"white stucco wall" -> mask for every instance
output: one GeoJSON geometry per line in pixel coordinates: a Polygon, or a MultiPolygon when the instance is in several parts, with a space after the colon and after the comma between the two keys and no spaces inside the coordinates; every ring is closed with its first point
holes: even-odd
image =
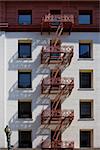
{"type": "MultiPolygon", "coordinates": [[[[4,65],[4,60],[6,60],[6,65],[2,68],[1,73],[0,81],[2,86],[0,86],[0,101],[1,107],[0,111],[2,115],[0,115],[0,142],[0,147],[5,147],[4,138],[4,132],[2,126],[4,129],[4,123],[9,124],[12,130],[12,145],[18,145],[18,130],[23,129],[28,130],[32,129],[32,134],[33,148],[36,148],[39,144],[42,138],[47,138],[49,131],[45,131],[40,129],[41,124],[40,123],[40,118],[41,110],[49,105],[47,100],[40,97],[40,87],[41,79],[49,74],[49,69],[42,69],[40,62],[40,57],[41,47],[49,42],[52,37],[54,33],[50,36],[45,32],[41,37],[40,33],[31,33],[27,32],[27,33],[18,32],[14,33],[15,32],[3,33],[0,37],[0,50],[1,48],[0,55],[0,66],[4,65]],[[18,49],[18,39],[32,39],[32,60],[26,60],[22,61],[17,59],[18,49]],[[18,90],[17,86],[18,76],[18,69],[32,69],[32,90],[18,90]],[[23,119],[18,121],[18,99],[32,99],[32,120],[27,120],[23,119]],[[4,89],[4,69],[6,73],[6,89],[4,89]],[[5,111],[6,113],[6,118],[5,118],[4,107],[6,101],[7,107],[5,111]],[[4,101],[4,90],[6,93],[6,98],[4,101]],[[4,53],[5,50],[5,55],[4,53]]],[[[74,45],[74,55],[70,66],[63,71],[62,76],[65,77],[74,77],[75,86],[69,98],[65,99],[62,105],[62,109],[74,109],[74,119],[72,123],[69,128],[64,131],[62,135],[62,139],[67,140],[73,140],[75,143],[75,148],[79,148],[79,129],[94,129],[94,147],[100,148],[100,141],[99,143],[100,135],[100,116],[99,118],[100,110],[100,102],[99,98],[100,94],[100,71],[99,67],[100,51],[100,38],[99,33],[79,33],[73,33],[69,36],[65,34],[61,36],[61,40],[62,44],[70,45],[74,45]],[[79,103],[80,99],[93,99],[94,107],[93,105],[94,111],[94,121],[79,121],[79,103]],[[95,90],[89,91],[82,91],[78,90],[79,88],[79,69],[93,69],[93,89],[95,90]],[[93,60],[87,61],[78,60],[79,56],[79,40],[93,40],[93,60]]]]}
{"type": "Polygon", "coordinates": [[[5,108],[6,110],[6,106],[5,93],[6,95],[5,90],[5,85],[6,87],[5,83],[5,79],[4,81],[5,77],[5,72],[4,74],[5,70],[5,61],[4,57],[5,53],[5,34],[4,32],[0,32],[0,147],[3,147],[5,144],[5,135],[4,130],[6,118],[6,114],[5,114],[6,112],[5,108]]]}

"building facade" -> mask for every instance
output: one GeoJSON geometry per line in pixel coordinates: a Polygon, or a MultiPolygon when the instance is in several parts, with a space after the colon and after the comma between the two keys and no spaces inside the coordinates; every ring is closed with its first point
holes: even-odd
{"type": "Polygon", "coordinates": [[[99,23],[100,19],[99,4],[100,6],[99,0],[69,0],[71,1],[63,0],[49,0],[41,1],[31,0],[27,1],[23,0],[1,0],[0,3],[0,86],[0,148],[7,148],[6,137],[4,131],[5,126],[8,124],[12,131],[11,140],[11,145],[13,145],[13,149],[23,149],[27,148],[36,150],[40,149],[53,150],[59,150],[66,149],[70,150],[75,149],[100,149],[100,102],[99,98],[100,94],[100,87],[99,83],[100,75],[99,63],[100,55],[100,42],[99,23]]]}

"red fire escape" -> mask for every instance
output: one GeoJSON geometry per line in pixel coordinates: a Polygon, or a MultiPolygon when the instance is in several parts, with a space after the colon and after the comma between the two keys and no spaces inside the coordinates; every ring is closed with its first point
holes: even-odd
{"type": "Polygon", "coordinates": [[[51,138],[52,139],[48,138],[45,140],[43,140],[41,145],[43,150],[44,149],[60,150],[63,149],[73,149],[74,147],[74,142],[72,141],[62,141],[61,137],[61,133],[69,126],[74,118],[74,111],[72,110],[61,110],[61,104],[65,98],[69,96],[71,94],[72,90],[74,87],[74,79],[72,78],[65,77],[61,78],[61,71],[63,71],[65,67],[69,66],[71,62],[73,55],[73,46],[61,46],[60,40],[59,40],[61,35],[63,34],[63,31],[67,31],[70,34],[74,21],[73,15],[51,15],[49,14],[42,18],[41,29],[41,34],[42,34],[44,30],[48,30],[49,32],[57,30],[56,31],[55,37],[51,41],[49,46],[43,46],[41,52],[41,62],[44,66],[48,67],[48,66],[52,68],[50,77],[47,77],[42,80],[41,87],[41,93],[45,95],[46,96],[51,96],[51,108],[46,109],[42,111],[41,116],[41,124],[42,124],[44,128],[48,128],[51,129],[51,138]]]}

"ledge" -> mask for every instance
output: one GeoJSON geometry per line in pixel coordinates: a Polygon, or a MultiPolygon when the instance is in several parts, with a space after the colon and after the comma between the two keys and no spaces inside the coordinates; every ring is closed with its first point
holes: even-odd
{"type": "Polygon", "coordinates": [[[31,118],[18,118],[18,121],[33,121],[33,119],[31,118]]]}
{"type": "Polygon", "coordinates": [[[25,90],[30,91],[31,90],[32,91],[34,89],[30,88],[17,88],[17,90],[25,90]]]}
{"type": "Polygon", "coordinates": [[[79,119],[77,120],[79,121],[94,121],[94,118],[81,118],[79,119]]]}
{"type": "Polygon", "coordinates": [[[76,60],[80,61],[93,61],[95,59],[91,58],[80,58],[76,60]]]}
{"type": "Polygon", "coordinates": [[[33,60],[31,59],[33,58],[17,58],[17,60],[24,61],[24,60],[29,61],[33,60]]]}
{"type": "Polygon", "coordinates": [[[78,88],[78,91],[94,91],[94,89],[92,88],[78,88]]]}

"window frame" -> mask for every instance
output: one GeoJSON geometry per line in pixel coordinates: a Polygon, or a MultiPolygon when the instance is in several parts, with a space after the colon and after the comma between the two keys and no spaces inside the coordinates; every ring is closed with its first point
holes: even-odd
{"type": "Polygon", "coordinates": [[[89,148],[93,147],[93,129],[80,129],[80,148],[89,148]],[[89,140],[90,146],[81,146],[81,132],[90,132],[90,142],[89,140]]]}
{"type": "MultiPolygon", "coordinates": [[[[82,119],[93,119],[93,100],[80,100],[79,105],[79,118],[82,119]],[[84,103],[90,103],[90,108],[91,106],[90,111],[90,117],[82,117],[81,110],[81,104],[84,103]]],[[[84,116],[85,116],[85,115],[84,114],[84,116]]]]}
{"type": "Polygon", "coordinates": [[[91,59],[92,57],[92,52],[91,43],[79,43],[79,59],[91,59]],[[88,44],[89,48],[89,56],[85,57],[83,57],[80,55],[81,47],[82,45],[86,46],[85,45],[87,46],[88,44]]]}
{"type": "Polygon", "coordinates": [[[93,70],[89,70],[91,69],[87,70],[79,70],[79,89],[84,89],[82,90],[87,89],[88,90],[89,89],[93,89],[93,70]],[[91,75],[91,79],[90,80],[91,84],[90,87],[82,87],[81,83],[82,84],[81,78],[82,80],[81,74],[83,73],[90,73],[91,75]]]}
{"type": "Polygon", "coordinates": [[[32,71],[30,70],[18,70],[18,88],[21,89],[19,88],[24,89],[31,89],[32,87],[32,71]],[[26,73],[24,74],[30,74],[30,87],[22,87],[20,84],[20,73],[22,74],[26,73]]]}
{"type": "Polygon", "coordinates": [[[32,43],[30,42],[25,41],[27,42],[20,42],[19,40],[18,45],[18,59],[31,59],[32,57],[32,43]],[[29,45],[29,58],[28,56],[24,57],[19,56],[21,55],[20,52],[20,47],[21,43],[23,45],[29,45]]]}
{"type": "Polygon", "coordinates": [[[81,25],[89,25],[93,24],[93,11],[91,10],[79,10],[78,19],[78,24],[81,25]],[[89,15],[90,16],[89,23],[80,23],[80,18],[79,18],[81,14],[81,16],[85,15],[89,15]]]}
{"type": "MultiPolygon", "coordinates": [[[[32,130],[20,130],[18,131],[18,148],[32,148],[32,130]],[[29,135],[31,140],[28,140],[28,138],[27,138],[27,140],[25,140],[25,142],[24,142],[26,144],[26,141],[29,141],[29,146],[28,147],[26,145],[24,147],[23,144],[21,142],[23,141],[23,138],[21,137],[21,132],[25,133],[26,132],[28,133],[29,131],[30,135],[29,135]]],[[[25,137],[25,136],[24,136],[25,137]]],[[[28,136],[27,136],[28,137],[28,136]]]]}
{"type": "Polygon", "coordinates": [[[18,25],[28,25],[26,26],[32,25],[32,10],[18,10],[18,25]],[[20,23],[20,18],[19,20],[20,16],[21,15],[30,15],[30,23],[20,23]]]}
{"type": "MultiPolygon", "coordinates": [[[[32,119],[32,101],[31,100],[25,101],[18,100],[18,119],[32,119]],[[29,111],[28,109],[29,115],[27,112],[24,116],[24,113],[22,114],[21,115],[22,111],[22,106],[19,105],[22,103],[24,104],[25,103],[30,103],[30,107],[29,105],[30,109],[29,111]],[[25,115],[26,115],[26,116],[25,117],[25,115]]],[[[24,106],[23,108],[25,108],[24,106]]],[[[25,113],[25,110],[24,111],[25,113]]]]}

